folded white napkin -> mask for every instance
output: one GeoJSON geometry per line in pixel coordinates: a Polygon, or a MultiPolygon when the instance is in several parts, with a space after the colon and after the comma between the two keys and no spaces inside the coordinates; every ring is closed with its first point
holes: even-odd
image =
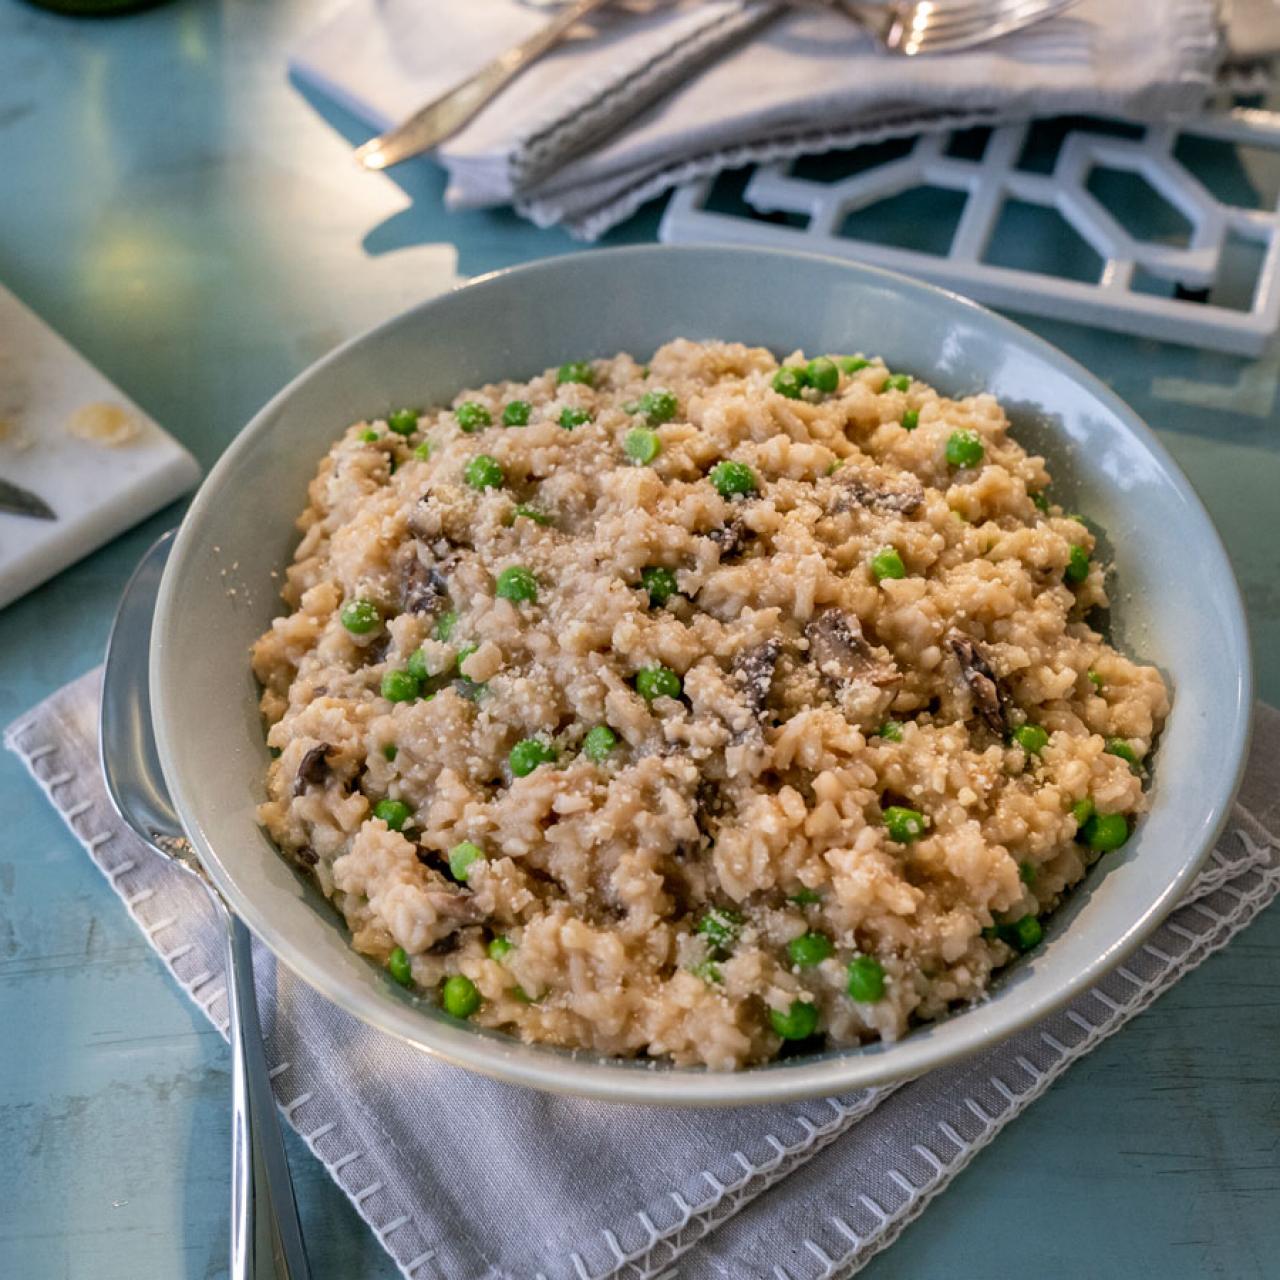
{"type": "MultiPolygon", "coordinates": [[[[1070,1006],[985,1053],[905,1085],[804,1103],[713,1111],[623,1107],[534,1093],[451,1068],[359,1023],[308,988],[255,943],[258,997],[277,1096],[286,1118],[329,1171],[409,1280],[636,1280],[667,1275],[678,1257],[680,1280],[831,1280],[852,1275],[895,1237],[992,1137],[1067,1068],[1237,933],[1280,891],[1280,711],[1258,707],[1252,755],[1242,791],[1210,861],[1182,904],[1129,960],[1070,1006]]],[[[106,798],[95,745],[100,673],[92,671],[10,726],[5,735],[183,988],[219,1029],[226,1018],[222,931],[200,886],[147,849],[118,821],[106,798]]]]}
{"type": "MultiPolygon", "coordinates": [[[[912,59],[881,56],[854,23],[839,14],[756,0],[685,0],[643,14],[605,9],[595,23],[595,35],[575,40],[538,62],[437,153],[451,175],[447,198],[455,208],[510,203],[541,224],[563,222],[578,235],[592,239],[648,198],[679,182],[733,165],[849,145],[875,137],[986,120],[1082,111],[1151,119],[1193,113],[1201,107],[1214,80],[1221,42],[1213,0],[1145,0],[1140,5],[1088,0],[1060,16],[971,52],[912,59]]],[[[379,130],[397,122],[546,21],[546,15],[520,0],[449,0],[427,6],[411,0],[351,0],[297,46],[290,61],[295,75],[335,98],[379,130]]]]}

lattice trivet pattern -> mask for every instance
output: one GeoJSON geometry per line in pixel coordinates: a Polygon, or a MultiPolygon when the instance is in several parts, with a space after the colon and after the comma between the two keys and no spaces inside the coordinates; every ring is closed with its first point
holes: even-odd
{"type": "Polygon", "coordinates": [[[1240,354],[1257,355],[1280,324],[1280,215],[1274,193],[1258,207],[1236,202],[1240,192],[1211,191],[1185,160],[1186,147],[1257,148],[1280,160],[1280,112],[1238,107],[1177,125],[1143,126],[1085,119],[1058,123],[1057,153],[1045,172],[1026,162],[1031,131],[1047,122],[1018,123],[976,131],[926,133],[881,157],[868,147],[847,154],[863,158],[842,176],[812,176],[813,160],[800,159],[756,168],[747,178],[736,208],[716,207],[717,180],[709,179],[677,190],[664,215],[660,238],[673,243],[708,242],[792,246],[902,270],[998,307],[1240,354]],[[864,236],[848,223],[861,211],[913,191],[931,188],[950,193],[938,202],[962,203],[949,244],[936,253],[864,236]],[[1091,275],[1071,277],[1039,264],[1008,264],[1006,211],[1017,204],[1056,212],[1071,230],[1030,238],[1083,241],[1091,275]],[[1109,206],[1094,193],[1098,174],[1134,176],[1146,184],[1109,206]],[[1145,238],[1128,225],[1154,213],[1158,238],[1145,238]],[[1170,234],[1169,213],[1184,226],[1170,234]]]}

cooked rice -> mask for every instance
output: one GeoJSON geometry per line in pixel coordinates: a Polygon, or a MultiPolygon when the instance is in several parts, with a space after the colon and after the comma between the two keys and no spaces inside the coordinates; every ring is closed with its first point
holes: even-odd
{"type": "Polygon", "coordinates": [[[1161,675],[1110,648],[1085,615],[1107,602],[1103,566],[1092,558],[1082,582],[1064,582],[1072,547],[1095,548],[1087,526],[1041,499],[1050,481],[1043,461],[1016,444],[1002,409],[988,394],[950,401],[920,382],[889,390],[881,361],[841,376],[835,393],[788,398],[770,386],[779,363],[765,349],[675,340],[644,369],[629,354],[590,363],[595,385],[557,383],[556,372],[460,393],[488,410],[494,425],[467,433],[452,408],[427,410],[407,438],[378,420],[353,425],[320,462],[283,594],[289,609],[255,645],[253,660],[273,750],[261,819],[283,852],[315,879],[347,919],[354,947],[381,964],[403,947],[416,988],[434,995],[447,975],[466,975],[483,1001],[471,1019],[532,1041],[730,1069],[776,1057],[792,1005],[813,1004],[828,1045],[888,1039],[984,994],[993,972],[1017,955],[1012,922],[1045,915],[1097,856],[1077,839],[1081,802],[1131,820],[1144,810],[1143,771],[1105,748],[1117,738],[1142,762],[1169,709],[1161,675]],[[641,420],[633,402],[658,387],[676,395],[676,417],[655,427],[662,453],[648,466],[630,462],[621,441],[641,420]],[[428,696],[391,703],[379,686],[420,648],[428,696]],[[726,500],[707,477],[724,458],[750,465],[759,493],[726,500]],[[885,977],[882,998],[852,999],[847,968],[856,955],[875,957],[885,977]],[[513,564],[536,575],[536,604],[498,598],[494,579],[513,564]],[[681,676],[682,696],[644,700],[635,674],[658,664],[681,676]],[[557,759],[513,778],[508,752],[529,737],[554,747],[557,759]],[[925,814],[924,834],[904,844],[891,838],[883,814],[893,804],[925,814]],[[479,492],[463,481],[464,466],[480,452],[500,462],[506,483],[479,492]],[[809,932],[826,934],[832,954],[809,968],[793,965],[787,943],[809,932]],[[958,430],[977,433],[985,458],[970,469],[947,463],[947,440],[958,430]],[[656,607],[639,581],[647,565],[671,569],[680,592],[656,607]],[[607,723],[620,743],[600,765],[579,752],[586,732],[607,723]],[[344,603],[371,600],[383,621],[353,635],[339,617],[344,603]],[[462,885],[449,874],[448,851],[467,840],[484,850],[462,885]],[[869,564],[885,547],[897,550],[907,576],[876,581],[869,564]],[[371,812],[388,797],[412,811],[399,832],[371,812]],[[533,406],[527,426],[503,427],[503,407],[515,399],[533,406]],[[1026,722],[1049,732],[1038,755],[1012,736],[1026,722]],[[559,424],[563,408],[586,410],[591,420],[570,430],[559,424]],[[709,937],[702,923],[711,908],[733,936],[709,937]],[[495,959],[487,946],[498,935],[514,945],[495,959]]]}

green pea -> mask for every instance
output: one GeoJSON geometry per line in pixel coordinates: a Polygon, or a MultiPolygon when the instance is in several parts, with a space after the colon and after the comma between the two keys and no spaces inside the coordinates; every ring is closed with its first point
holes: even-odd
{"type": "Polygon", "coordinates": [[[478,454],[469,461],[464,469],[464,479],[469,486],[478,490],[501,487],[506,479],[501,464],[490,455],[478,454]]]}
{"type": "Polygon", "coordinates": [[[606,725],[597,725],[587,732],[583,740],[582,753],[590,760],[598,764],[603,763],[614,749],[618,746],[619,740],[615,732],[606,725]]]}
{"type": "Polygon", "coordinates": [[[981,464],[985,455],[985,449],[981,439],[973,430],[957,430],[950,435],[945,446],[945,457],[949,465],[959,468],[971,468],[981,464]]]}
{"type": "Polygon", "coordinates": [[[1104,814],[1094,813],[1084,823],[1079,833],[1088,847],[1095,852],[1108,852],[1116,850],[1125,844],[1130,834],[1127,818],[1122,814],[1104,814]]]}
{"type": "Polygon", "coordinates": [[[403,947],[396,946],[389,954],[386,967],[391,977],[400,985],[407,987],[411,985],[413,980],[409,958],[403,947]]]}
{"type": "Polygon", "coordinates": [[[1077,585],[1083,583],[1089,575],[1090,563],[1090,555],[1086,548],[1077,544],[1070,547],[1068,562],[1064,574],[1064,579],[1068,584],[1077,585]]]}
{"type": "Polygon", "coordinates": [[[859,356],[845,356],[839,358],[837,362],[841,370],[846,374],[851,375],[869,366],[871,362],[866,358],[859,356]]]}
{"type": "Polygon", "coordinates": [[[902,844],[910,843],[920,838],[924,833],[926,826],[925,816],[921,812],[902,806],[890,806],[883,810],[884,823],[892,840],[902,844]]]}
{"type": "Polygon", "coordinates": [[[919,426],[919,411],[912,409],[905,410],[900,423],[904,429],[908,431],[913,431],[919,426]]]}
{"type": "Polygon", "coordinates": [[[891,547],[885,547],[871,559],[871,567],[873,575],[877,583],[887,579],[902,579],[906,577],[906,570],[900,555],[896,549],[891,547]]]}
{"type": "Polygon", "coordinates": [[[1043,940],[1043,929],[1039,921],[1034,915],[1028,914],[1017,921],[999,926],[997,931],[998,937],[1013,949],[1023,954],[1033,949],[1043,940]]]}
{"type": "Polygon", "coordinates": [[[564,407],[559,417],[559,425],[566,430],[572,430],[591,421],[591,415],[589,411],[582,409],[570,407],[564,407]]]}
{"type": "Polygon", "coordinates": [[[536,603],[538,594],[538,582],[533,572],[524,566],[514,565],[501,571],[496,579],[495,592],[498,597],[514,602],[536,603]]]}
{"type": "Polygon", "coordinates": [[[1022,883],[1028,886],[1032,885],[1036,880],[1038,872],[1036,865],[1028,861],[1023,861],[1019,863],[1019,877],[1022,883]]]}
{"type": "Polygon", "coordinates": [[[376,803],[373,808],[373,817],[382,820],[390,830],[400,831],[411,816],[412,811],[407,803],[399,800],[384,798],[376,803]]]}
{"type": "Polygon", "coordinates": [[[446,1012],[459,1019],[467,1019],[479,1009],[481,1002],[480,993],[470,979],[459,973],[448,977],[442,985],[441,996],[442,1005],[446,1012]]]}
{"type": "Polygon", "coordinates": [[[412,452],[414,457],[419,460],[424,461],[429,459],[431,452],[431,443],[425,440],[416,445],[412,452]]]}
{"type": "Polygon", "coordinates": [[[502,424],[507,427],[523,427],[529,423],[532,413],[532,406],[529,402],[521,400],[514,400],[505,405],[502,414],[502,424]]]}
{"type": "Polygon", "coordinates": [[[1071,808],[1071,813],[1077,825],[1078,832],[1095,812],[1095,807],[1092,800],[1087,797],[1074,803],[1071,808]]]}
{"type": "Polygon", "coordinates": [[[485,859],[484,851],[473,842],[463,841],[456,845],[449,851],[448,858],[450,872],[454,879],[462,883],[467,882],[470,868],[474,863],[485,859]]]}
{"type": "Polygon", "coordinates": [[[712,468],[710,475],[711,482],[721,497],[730,500],[737,497],[750,497],[758,491],[758,482],[752,469],[746,464],[735,461],[722,461],[712,468]]]}
{"type": "Polygon", "coordinates": [[[660,455],[662,448],[660,439],[655,431],[649,428],[643,427],[629,430],[623,440],[623,450],[627,457],[636,465],[649,465],[660,455]]]}
{"type": "Polygon", "coordinates": [[[388,744],[383,747],[382,752],[385,759],[389,762],[394,762],[398,754],[398,747],[394,744],[388,744]]]}
{"type": "Polygon", "coordinates": [[[541,526],[551,526],[554,522],[553,517],[529,505],[520,504],[515,507],[514,513],[516,517],[524,517],[541,526]]]}
{"type": "Polygon", "coordinates": [[[473,642],[460,646],[456,654],[455,663],[456,667],[460,672],[463,665],[468,658],[477,651],[479,646],[473,642]]]}
{"type": "Polygon", "coordinates": [[[479,403],[474,401],[467,401],[455,408],[455,416],[461,431],[470,434],[492,425],[492,418],[489,410],[479,403]]]}
{"type": "Polygon", "coordinates": [[[655,389],[643,393],[636,405],[636,411],[645,416],[650,426],[657,426],[672,420],[678,412],[678,399],[670,390],[655,389]]]}
{"type": "Polygon", "coordinates": [[[1026,723],[1014,729],[1011,736],[1014,742],[1029,754],[1039,754],[1048,743],[1050,734],[1042,727],[1031,723],[1026,723]]]}
{"type": "Polygon", "coordinates": [[[819,357],[809,361],[806,370],[808,384],[824,394],[830,394],[837,389],[839,382],[839,371],[834,361],[827,357],[819,357]]]}
{"type": "Polygon", "coordinates": [[[429,679],[429,673],[427,669],[425,652],[420,647],[410,655],[406,664],[406,671],[422,684],[429,679]]]}
{"type": "Polygon", "coordinates": [[[774,391],[787,398],[800,399],[803,391],[808,384],[808,375],[805,369],[793,366],[784,366],[779,368],[773,377],[771,385],[774,391]]]}
{"type": "Polygon", "coordinates": [[[801,906],[814,905],[821,902],[822,898],[821,894],[814,890],[807,888],[803,888],[792,895],[791,894],[789,900],[794,903],[801,906]]]}
{"type": "Polygon", "coordinates": [[[793,965],[800,968],[808,968],[815,967],[834,953],[834,946],[826,934],[810,932],[791,940],[787,947],[788,955],[793,965]]]}
{"type": "Polygon", "coordinates": [[[417,678],[407,671],[393,670],[385,673],[382,678],[380,688],[381,696],[392,702],[407,702],[416,699],[420,692],[420,684],[417,678]]]}
{"type": "Polygon", "coordinates": [[[1042,491],[1031,495],[1031,500],[1036,509],[1042,513],[1047,514],[1049,510],[1049,500],[1047,494],[1042,491]]]}
{"type": "Polygon", "coordinates": [[[416,431],[418,424],[418,412],[407,408],[394,411],[387,416],[387,425],[390,430],[402,436],[410,436],[416,431]]]}
{"type": "Polygon", "coordinates": [[[515,949],[515,945],[505,937],[500,935],[494,937],[489,943],[487,949],[488,956],[495,961],[500,961],[507,955],[515,949]]]}
{"type": "Polygon", "coordinates": [[[882,999],[885,993],[885,972],[880,962],[873,957],[865,955],[856,955],[848,964],[846,973],[847,981],[847,991],[850,997],[860,1003],[875,1003],[882,999]]]}
{"type": "Polygon", "coordinates": [[[1141,772],[1142,764],[1134,749],[1123,739],[1114,737],[1106,740],[1105,752],[1124,760],[1134,772],[1141,772]]]}
{"type": "Polygon", "coordinates": [[[368,428],[360,433],[359,439],[365,443],[371,443],[376,442],[379,438],[378,432],[372,428],[368,428]]]}
{"type": "Polygon", "coordinates": [[[524,777],[530,774],[541,764],[555,762],[558,753],[555,748],[538,738],[528,738],[520,741],[513,746],[509,754],[509,767],[514,777],[524,777]]]}
{"type": "Polygon", "coordinates": [[[649,703],[660,697],[678,698],[682,691],[682,683],[679,676],[672,669],[659,665],[653,667],[643,668],[636,674],[635,681],[636,691],[649,703]]]}
{"type": "Polygon", "coordinates": [[[816,1032],[819,1019],[817,1007],[812,1003],[798,1000],[792,1003],[786,1012],[775,1009],[770,1009],[770,1021],[775,1033],[785,1040],[790,1041],[806,1040],[816,1032]]]}
{"type": "Polygon", "coordinates": [[[716,953],[726,953],[730,951],[740,935],[743,925],[743,917],[737,912],[728,908],[711,907],[701,918],[696,927],[696,932],[705,939],[716,953]]]}
{"type": "Polygon", "coordinates": [[[373,630],[381,620],[378,607],[369,600],[357,599],[344,605],[340,614],[340,622],[351,634],[362,635],[373,630]]]}
{"type": "Polygon", "coordinates": [[[876,732],[879,737],[894,742],[901,742],[903,737],[903,728],[900,722],[889,720],[882,724],[876,732]]]}
{"type": "Polygon", "coordinates": [[[557,384],[561,385],[569,383],[583,384],[589,386],[594,385],[595,374],[591,364],[586,361],[568,362],[560,366],[557,372],[557,384]]]}
{"type": "Polygon", "coordinates": [[[912,380],[910,375],[902,374],[890,374],[880,388],[882,393],[892,390],[903,392],[909,390],[912,380]]]}
{"type": "Polygon", "coordinates": [[[669,569],[658,566],[651,566],[644,569],[641,574],[641,585],[648,593],[651,606],[660,608],[673,596],[679,593],[675,576],[669,569]]]}
{"type": "Polygon", "coordinates": [[[433,632],[434,638],[442,642],[447,642],[451,636],[458,620],[458,614],[454,611],[450,610],[438,615],[433,632]]]}

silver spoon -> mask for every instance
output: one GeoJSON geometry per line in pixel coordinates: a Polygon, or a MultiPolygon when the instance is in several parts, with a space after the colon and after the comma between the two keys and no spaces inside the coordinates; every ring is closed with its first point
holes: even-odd
{"type": "Polygon", "coordinates": [[[148,667],[152,619],[163,568],[172,545],[173,531],[167,532],[149,549],[125,588],[108,641],[99,725],[100,756],[108,793],[117,813],[154,851],[197,878],[206,889],[226,928],[228,1007],[233,1073],[231,1280],[309,1280],[310,1275],[285,1148],[270,1081],[256,1003],[250,932],[231,912],[206,875],[184,833],[166,789],[152,733],[148,667]]]}

